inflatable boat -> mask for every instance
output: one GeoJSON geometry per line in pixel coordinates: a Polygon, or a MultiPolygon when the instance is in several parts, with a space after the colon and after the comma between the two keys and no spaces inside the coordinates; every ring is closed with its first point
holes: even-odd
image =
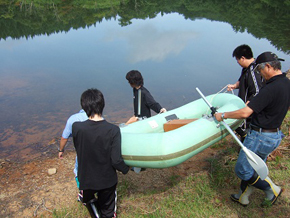
{"type": "MultiPolygon", "coordinates": [[[[146,168],[165,168],[178,165],[212,145],[228,135],[228,131],[214,119],[209,108],[203,99],[199,99],[180,107],[152,117],[121,127],[122,145],[122,155],[126,164],[130,166],[146,168]]],[[[240,98],[233,94],[222,93],[205,97],[215,107],[217,107],[218,112],[231,111],[242,108],[246,105],[240,98]]],[[[230,119],[224,121],[234,130],[241,124],[242,120],[230,119]]]]}

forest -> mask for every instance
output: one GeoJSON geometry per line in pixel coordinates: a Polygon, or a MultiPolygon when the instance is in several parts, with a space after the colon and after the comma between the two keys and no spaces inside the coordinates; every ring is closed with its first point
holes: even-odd
{"type": "Polygon", "coordinates": [[[0,41],[9,37],[15,39],[23,37],[28,38],[43,34],[48,35],[62,31],[66,32],[72,29],[84,28],[96,25],[104,20],[117,19],[120,26],[125,26],[130,25],[132,19],[142,19],[153,18],[159,14],[164,15],[164,14],[177,13],[193,21],[197,19],[205,19],[229,23],[236,32],[247,32],[258,38],[267,38],[277,49],[289,54],[290,52],[290,27],[289,23],[290,17],[290,0],[250,0],[246,1],[236,0],[227,0],[223,1],[213,0],[151,0],[59,0],[26,0],[22,1],[12,0],[0,0],[0,41]]]}

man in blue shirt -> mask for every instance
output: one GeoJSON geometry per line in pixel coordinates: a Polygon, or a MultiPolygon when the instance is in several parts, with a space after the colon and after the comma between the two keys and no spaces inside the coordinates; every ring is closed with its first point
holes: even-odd
{"type": "MultiPolygon", "coordinates": [[[[82,108],[78,113],[71,115],[67,121],[65,128],[64,128],[60,142],[59,150],[59,154],[58,155],[60,159],[63,159],[65,145],[67,144],[68,140],[68,138],[72,136],[72,127],[73,123],[78,121],[81,122],[87,120],[88,118],[84,110],[82,108]]],[[[78,188],[79,188],[79,184],[77,176],[78,166],[77,158],[76,156],[74,172],[78,188]]]]}

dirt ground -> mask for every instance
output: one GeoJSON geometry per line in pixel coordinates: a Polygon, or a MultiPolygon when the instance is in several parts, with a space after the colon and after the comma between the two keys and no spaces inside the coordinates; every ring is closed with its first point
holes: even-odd
{"type": "MultiPolygon", "coordinates": [[[[0,159],[0,217],[7,218],[20,217],[24,218],[29,217],[41,217],[42,214],[45,217],[51,217],[54,210],[56,210],[74,205],[77,200],[77,188],[73,172],[76,154],[73,149],[66,150],[64,159],[59,159],[56,147],[60,143],[55,139],[52,144],[52,148],[50,152],[45,152],[32,160],[24,162],[11,161],[8,159],[0,159]],[[56,173],[52,175],[47,174],[50,168],[56,168],[56,173]]],[[[210,170],[210,164],[206,159],[216,156],[218,152],[218,149],[208,148],[178,166],[164,169],[148,169],[138,174],[131,171],[126,175],[118,174],[120,183],[124,179],[138,185],[137,193],[145,193],[149,188],[160,189],[164,189],[169,186],[170,181],[173,175],[183,177],[204,171],[210,170]]],[[[279,150],[270,156],[268,160],[275,159],[275,156],[281,156],[279,150]]],[[[289,196],[290,194],[288,190],[284,190],[283,196],[289,196]]],[[[286,149],[289,150],[289,142],[286,149]]],[[[289,141],[287,136],[287,142],[289,141]]]]}
{"type": "MultiPolygon", "coordinates": [[[[52,213],[54,209],[58,209],[73,204],[77,199],[77,188],[73,172],[75,157],[75,151],[67,151],[65,155],[64,159],[58,159],[56,151],[54,156],[50,156],[45,155],[36,159],[22,163],[14,163],[7,160],[1,160],[0,179],[1,177],[0,186],[1,190],[0,199],[0,217],[10,218],[15,217],[38,217],[44,214],[48,214],[52,213]],[[56,174],[48,175],[48,169],[56,168],[56,174]]],[[[138,192],[145,192],[148,187],[164,188],[168,183],[170,176],[175,175],[186,176],[194,172],[198,172],[204,168],[208,168],[208,162],[204,160],[217,152],[209,148],[183,163],[175,167],[164,169],[149,169],[138,174],[131,171],[126,175],[118,174],[121,182],[124,176],[134,184],[134,180],[140,183],[138,192]]]]}

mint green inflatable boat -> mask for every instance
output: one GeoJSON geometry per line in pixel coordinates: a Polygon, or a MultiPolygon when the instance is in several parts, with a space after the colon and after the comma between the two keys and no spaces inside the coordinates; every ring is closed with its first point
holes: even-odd
{"type": "MultiPolygon", "coordinates": [[[[180,107],[138,122],[133,123],[121,128],[122,142],[122,155],[126,164],[130,166],[146,168],[165,168],[178,165],[212,145],[228,135],[228,131],[211,116],[211,111],[203,99],[199,99],[180,107]],[[196,120],[171,131],[165,132],[164,127],[169,121],[175,119],[196,119],[196,120]]],[[[217,107],[219,112],[230,111],[236,110],[245,107],[244,102],[234,94],[222,93],[205,97],[215,107],[217,107]]],[[[224,121],[234,130],[239,126],[242,120],[230,119],[224,121]]]]}

